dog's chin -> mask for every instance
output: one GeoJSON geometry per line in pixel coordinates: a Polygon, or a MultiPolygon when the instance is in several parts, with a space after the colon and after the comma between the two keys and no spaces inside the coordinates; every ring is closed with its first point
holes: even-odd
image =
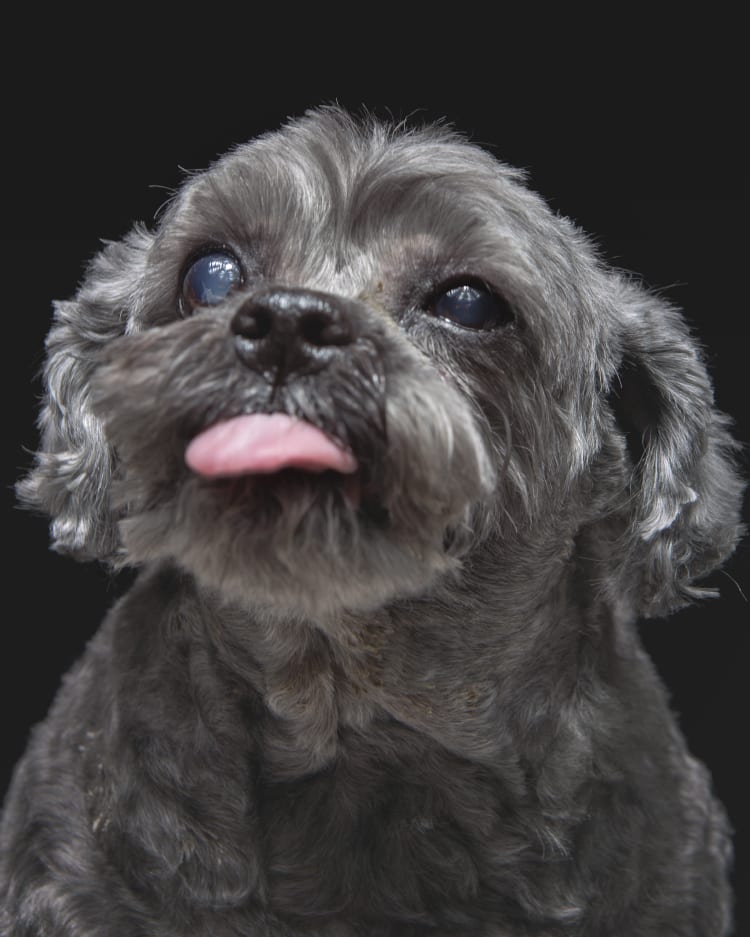
{"type": "Polygon", "coordinates": [[[342,612],[366,613],[398,598],[424,593],[439,577],[458,568],[455,552],[446,549],[446,542],[454,539],[450,526],[435,520],[416,529],[399,520],[398,496],[395,511],[388,508],[395,502],[361,471],[348,475],[331,471],[313,472],[290,468],[270,474],[214,479],[186,478],[175,498],[120,522],[127,563],[169,561],[193,575],[198,583],[225,602],[263,611],[267,614],[327,622],[342,612]]]}

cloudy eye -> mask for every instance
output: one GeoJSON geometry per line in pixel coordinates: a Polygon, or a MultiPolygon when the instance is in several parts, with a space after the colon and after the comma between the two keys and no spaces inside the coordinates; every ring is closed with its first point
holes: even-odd
{"type": "Polygon", "coordinates": [[[197,306],[213,306],[223,301],[230,292],[243,281],[242,270],[236,258],[230,252],[217,250],[200,255],[188,268],[183,278],[181,294],[184,311],[190,311],[197,306]]]}
{"type": "Polygon", "coordinates": [[[436,293],[428,309],[435,315],[468,329],[479,330],[490,330],[508,322],[514,317],[507,303],[503,299],[480,282],[469,280],[454,284],[436,293]]]}

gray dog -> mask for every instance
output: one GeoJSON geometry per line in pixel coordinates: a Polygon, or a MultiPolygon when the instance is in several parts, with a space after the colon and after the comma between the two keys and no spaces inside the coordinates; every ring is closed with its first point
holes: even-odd
{"type": "Polygon", "coordinates": [[[19,491],[26,503],[49,512],[57,550],[141,569],[135,586],[115,607],[66,683],[16,771],[5,809],[0,842],[0,931],[4,937],[563,937],[714,937],[730,930],[728,825],[703,767],[690,757],[635,630],[637,615],[661,615],[705,593],[692,583],[722,562],[738,541],[740,488],[726,418],[715,411],[706,367],[678,312],[598,261],[585,238],[522,185],[522,176],[444,128],[403,130],[327,108],[237,149],[183,185],[153,233],[139,227],[96,257],[75,300],[59,303],[49,339],[41,452],[19,491]]]}

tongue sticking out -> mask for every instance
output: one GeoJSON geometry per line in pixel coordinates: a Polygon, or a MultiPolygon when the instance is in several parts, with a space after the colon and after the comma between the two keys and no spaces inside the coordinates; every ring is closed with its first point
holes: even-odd
{"type": "Polygon", "coordinates": [[[270,474],[286,468],[295,468],[317,473],[332,470],[345,474],[355,473],[359,465],[355,457],[313,425],[280,413],[272,414],[247,414],[220,422],[203,431],[190,442],[185,453],[185,461],[190,469],[205,477],[228,477],[249,474],[270,474]]]}

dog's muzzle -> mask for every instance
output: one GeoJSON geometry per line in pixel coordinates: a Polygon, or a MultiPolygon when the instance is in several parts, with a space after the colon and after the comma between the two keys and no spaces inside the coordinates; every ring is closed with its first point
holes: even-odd
{"type": "Polygon", "coordinates": [[[346,475],[356,472],[361,464],[351,451],[352,432],[363,420],[346,415],[348,398],[362,398],[362,379],[351,379],[365,361],[369,371],[376,363],[371,345],[363,341],[363,312],[353,301],[313,290],[268,285],[241,298],[229,321],[230,340],[238,360],[269,393],[262,406],[243,407],[239,414],[229,414],[195,436],[186,449],[186,463],[195,472],[207,478],[255,474],[271,474],[291,468],[320,473],[329,470],[346,475]]]}
{"type": "Polygon", "coordinates": [[[243,364],[268,376],[273,375],[275,385],[294,374],[313,374],[327,367],[344,354],[357,337],[354,321],[348,310],[346,301],[330,295],[302,289],[274,287],[256,292],[246,300],[233,316],[230,327],[233,334],[236,354],[243,364]]]}

